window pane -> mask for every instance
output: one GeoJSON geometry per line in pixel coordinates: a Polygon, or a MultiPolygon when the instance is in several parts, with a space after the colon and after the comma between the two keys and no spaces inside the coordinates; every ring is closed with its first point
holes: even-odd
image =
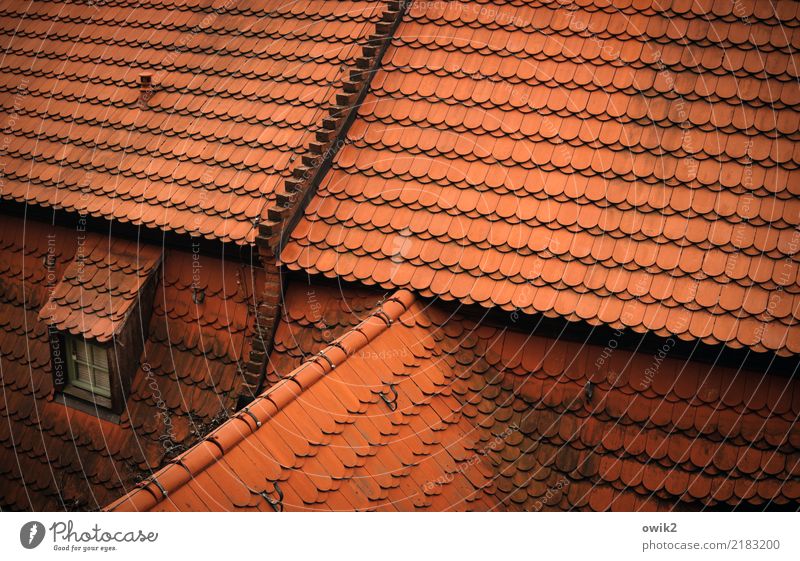
{"type": "Polygon", "coordinates": [[[92,345],[93,365],[96,369],[105,370],[107,373],[108,369],[107,351],[103,348],[96,346],[92,345]]]}
{"type": "Polygon", "coordinates": [[[95,387],[98,394],[105,395],[110,395],[110,377],[108,371],[104,371],[99,369],[94,369],[95,387]]]}
{"type": "Polygon", "coordinates": [[[89,366],[85,363],[75,360],[75,379],[82,382],[86,384],[91,384],[91,372],[89,366]]]}
{"type": "Polygon", "coordinates": [[[91,371],[89,367],[89,351],[88,344],[80,340],[73,340],[73,356],[75,368],[74,376],[76,380],[89,384],[92,382],[91,375],[91,371]]]}
{"type": "Polygon", "coordinates": [[[79,340],[73,340],[73,346],[75,357],[76,359],[86,363],[90,362],[89,361],[89,345],[85,341],[79,340]]]}

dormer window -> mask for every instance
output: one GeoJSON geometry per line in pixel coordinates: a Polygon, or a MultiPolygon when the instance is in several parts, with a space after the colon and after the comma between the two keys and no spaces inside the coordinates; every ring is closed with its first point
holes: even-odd
{"type": "Polygon", "coordinates": [[[48,324],[51,350],[53,379],[56,397],[68,404],[90,412],[118,414],[123,410],[144,346],[155,293],[157,273],[162,258],[159,248],[95,236],[87,236],[86,243],[78,248],[80,252],[67,267],[62,278],[39,313],[39,318],[48,324]]]}
{"type": "Polygon", "coordinates": [[[68,361],[68,386],[72,386],[89,392],[96,396],[109,399],[112,397],[111,390],[111,377],[107,349],[77,337],[67,337],[68,361]]]}

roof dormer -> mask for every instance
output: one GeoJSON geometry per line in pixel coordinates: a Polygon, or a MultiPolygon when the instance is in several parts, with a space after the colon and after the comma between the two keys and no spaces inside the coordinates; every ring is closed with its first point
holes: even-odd
{"type": "Polygon", "coordinates": [[[145,337],[143,329],[149,322],[155,290],[155,281],[161,260],[160,248],[139,245],[133,242],[103,238],[99,236],[87,236],[38,315],[48,325],[54,386],[56,391],[64,400],[84,409],[87,404],[117,413],[122,410],[144,346],[145,337]]]}

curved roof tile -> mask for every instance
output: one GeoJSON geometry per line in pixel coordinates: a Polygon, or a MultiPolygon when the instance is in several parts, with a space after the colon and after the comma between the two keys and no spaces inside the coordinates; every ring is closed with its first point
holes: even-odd
{"type": "Polygon", "coordinates": [[[607,355],[597,346],[524,334],[478,322],[419,301],[403,289],[381,304],[376,293],[339,287],[290,287],[286,315],[275,339],[272,387],[246,409],[128,495],[109,506],[108,510],[528,510],[663,510],[788,504],[800,498],[800,438],[791,428],[800,412],[800,384],[791,379],[618,349],[607,355]],[[331,333],[320,338],[322,317],[331,333]]]}
{"type": "Polygon", "coordinates": [[[422,295],[552,316],[785,355],[800,352],[800,260],[800,98],[798,86],[797,29],[800,24],[795,2],[781,3],[780,9],[747,2],[734,14],[707,3],[663,2],[635,6],[584,1],[565,6],[553,0],[476,3],[472,0],[413,3],[397,31],[348,138],[280,258],[288,267],[388,288],[410,288],[422,295]]]}
{"type": "Polygon", "coordinates": [[[91,6],[47,0],[23,2],[0,1],[1,64],[0,109],[15,118],[7,120],[6,164],[0,194],[5,199],[70,210],[108,219],[242,244],[255,242],[258,222],[274,204],[276,189],[292,174],[322,126],[368,36],[373,33],[385,7],[385,2],[323,0],[288,4],[282,1],[210,3],[205,1],[105,2],[91,6]],[[139,84],[141,74],[149,74],[155,87],[142,95],[139,84]]]}

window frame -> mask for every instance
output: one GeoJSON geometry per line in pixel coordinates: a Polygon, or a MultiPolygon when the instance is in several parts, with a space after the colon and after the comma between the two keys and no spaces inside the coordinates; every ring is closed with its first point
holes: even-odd
{"type": "Polygon", "coordinates": [[[67,349],[67,380],[68,384],[102,398],[111,400],[113,395],[112,382],[112,372],[108,358],[108,351],[103,347],[84,338],[66,335],[67,349]],[[77,364],[83,364],[89,373],[91,381],[81,380],[78,375],[77,364]],[[108,380],[108,387],[104,388],[96,383],[96,371],[104,372],[108,380]],[[91,357],[87,360],[77,359],[77,353],[78,345],[84,345],[91,357]],[[105,355],[106,366],[102,368],[96,364],[96,353],[101,353],[105,355]]]}

